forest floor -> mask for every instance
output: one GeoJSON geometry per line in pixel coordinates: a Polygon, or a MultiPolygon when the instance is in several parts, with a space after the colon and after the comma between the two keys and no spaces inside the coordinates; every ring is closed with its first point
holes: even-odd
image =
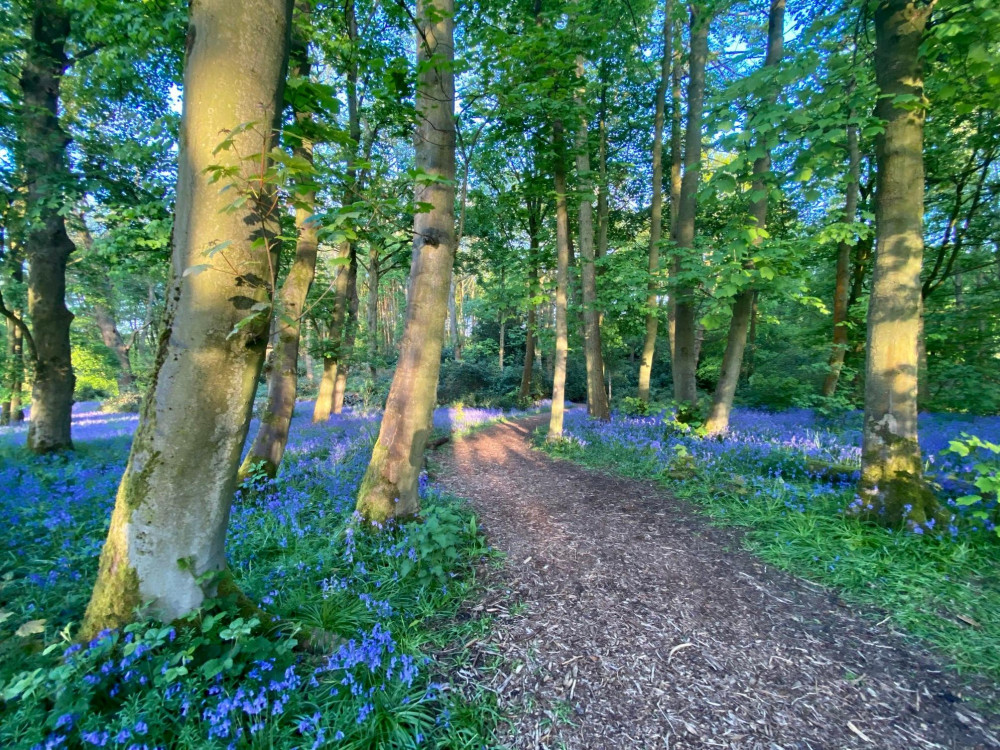
{"type": "Polygon", "coordinates": [[[458,677],[492,690],[510,723],[500,740],[513,748],[760,748],[766,750],[838,748],[1000,748],[1000,718],[981,707],[996,700],[992,684],[960,677],[876,612],[850,605],[831,591],[778,571],[743,549],[739,529],[718,527],[653,482],[616,477],[550,458],[531,448],[531,434],[548,417],[535,417],[489,428],[458,440],[433,458],[433,480],[447,491],[470,500],[493,546],[507,555],[506,565],[486,572],[487,598],[470,606],[469,616],[495,618],[492,634],[470,645],[473,666],[458,677]]]}

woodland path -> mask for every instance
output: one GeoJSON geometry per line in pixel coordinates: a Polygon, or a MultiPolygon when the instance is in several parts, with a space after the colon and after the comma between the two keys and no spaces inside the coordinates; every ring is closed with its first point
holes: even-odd
{"type": "Polygon", "coordinates": [[[548,457],[530,447],[530,434],[547,416],[499,425],[458,440],[432,458],[432,480],[452,493],[470,499],[493,546],[508,554],[505,566],[485,573],[489,594],[465,614],[497,617],[489,639],[471,644],[474,667],[458,674],[470,688],[486,686],[513,721],[500,740],[509,748],[639,749],[648,748],[760,748],[764,750],[838,748],[1000,748],[1000,718],[976,710],[969,700],[977,690],[945,673],[937,660],[869,613],[855,611],[833,594],[769,567],[741,548],[738,531],[715,527],[653,483],[613,477],[548,457]]]}

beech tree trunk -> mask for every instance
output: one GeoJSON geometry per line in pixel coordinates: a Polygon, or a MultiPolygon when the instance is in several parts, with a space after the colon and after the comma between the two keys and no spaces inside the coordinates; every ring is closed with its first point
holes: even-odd
{"type": "MultiPolygon", "coordinates": [[[[315,275],[318,247],[318,226],[314,219],[315,190],[311,188],[296,194],[295,221],[297,237],[295,255],[278,297],[277,310],[272,314],[276,329],[268,383],[267,399],[256,437],[240,468],[238,480],[242,481],[253,472],[262,472],[269,477],[276,477],[287,443],[297,395],[299,350],[302,319],[307,297],[315,275]]],[[[311,113],[295,112],[298,131],[293,137],[297,141],[292,153],[313,165],[313,135],[310,131],[312,120],[311,113]]],[[[311,66],[308,56],[308,40],[298,32],[293,38],[290,58],[295,75],[304,78],[310,77],[311,66]]],[[[296,23],[305,28],[310,10],[308,1],[298,0],[296,11],[296,23]]],[[[305,176],[308,184],[311,176],[305,176]]]]}
{"type": "Polygon", "coordinates": [[[171,278],[152,386],[145,400],[129,458],[119,489],[94,589],[80,635],[84,639],[132,620],[138,606],[148,603],[151,615],[168,622],[188,614],[228,582],[224,544],[239,464],[268,337],[270,315],[254,314],[254,306],[271,303],[275,278],[278,218],[261,171],[271,166],[264,160],[242,160],[239,154],[266,153],[274,146],[286,73],[292,0],[203,0],[192,5],[185,68],[171,278]],[[232,193],[209,183],[211,166],[234,167],[264,195],[234,210],[232,193]],[[232,136],[233,148],[215,151],[225,132],[248,121],[260,123],[232,136]],[[211,258],[205,252],[222,241],[231,243],[211,258]]]}
{"type": "Polygon", "coordinates": [[[30,450],[40,454],[72,449],[71,424],[75,380],[71,360],[70,325],[73,318],[65,303],[67,262],[74,246],[67,233],[63,210],[66,201],[65,194],[73,179],[68,169],[66,151],[69,140],[59,120],[59,102],[61,81],[67,66],[66,40],[70,30],[69,15],[59,0],[35,0],[32,6],[31,35],[27,42],[20,82],[23,99],[21,117],[26,214],[29,218],[25,243],[26,256],[29,264],[28,306],[36,352],[35,372],[27,444],[30,450]]]}
{"type": "MultiPolygon", "coordinates": [[[[683,145],[682,118],[681,114],[682,104],[683,42],[679,28],[674,45],[674,56],[671,77],[671,97],[672,101],[671,122],[670,211],[670,239],[676,242],[676,233],[682,183],[683,145]]],[[[668,303],[668,333],[671,368],[675,359],[676,305],[675,295],[671,293],[668,303]]]]}
{"type": "Polygon", "coordinates": [[[553,175],[556,198],[556,219],[557,279],[555,301],[555,351],[553,359],[552,400],[547,437],[550,441],[561,439],[563,432],[566,374],[568,350],[568,309],[570,245],[564,134],[562,120],[556,120],[553,124],[553,143],[555,154],[553,165],[553,175]]]}
{"type": "Polygon", "coordinates": [[[350,283],[349,269],[352,247],[350,242],[346,241],[341,244],[338,253],[339,264],[334,283],[334,305],[324,347],[323,369],[312,418],[313,423],[327,422],[333,412],[335,390],[339,367],[341,360],[345,326],[348,314],[350,283]]]}
{"type": "MultiPolygon", "coordinates": [[[[697,197],[700,181],[702,142],[702,125],[710,16],[706,6],[691,4],[690,31],[689,77],[687,93],[688,111],[684,159],[684,171],[677,215],[676,242],[678,253],[673,264],[675,274],[681,271],[683,255],[693,252],[696,225],[697,197]]],[[[676,287],[674,358],[672,368],[675,400],[678,404],[680,419],[689,419],[697,406],[696,372],[697,368],[696,317],[697,309],[694,288],[688,283],[678,283],[676,287]]]]}
{"type": "Polygon", "coordinates": [[[117,378],[119,393],[125,393],[134,389],[135,381],[130,361],[129,354],[110,309],[102,303],[98,303],[93,306],[93,314],[104,344],[113,352],[119,365],[119,370],[117,378]]]}
{"type": "Polygon", "coordinates": [[[924,248],[922,223],[924,202],[923,126],[923,81],[920,47],[932,5],[909,0],[881,0],[875,12],[875,73],[880,92],[875,115],[885,122],[885,130],[876,140],[876,248],[868,317],[864,428],[862,449],[861,512],[885,524],[922,523],[935,512],[935,498],[924,482],[917,429],[918,349],[921,309],[921,268],[924,248]]]}
{"type": "MultiPolygon", "coordinates": [[[[587,115],[583,105],[583,91],[577,94],[577,105],[582,110],[576,136],[576,167],[580,185],[581,199],[578,211],[580,253],[581,257],[581,292],[583,308],[584,348],[588,398],[588,412],[591,417],[604,421],[610,420],[610,407],[604,385],[604,367],[596,282],[594,221],[593,216],[593,186],[591,181],[587,115]]],[[[576,74],[580,86],[584,87],[584,59],[578,55],[576,63],[576,74]]]]}
{"type": "Polygon", "coordinates": [[[371,243],[369,247],[368,262],[368,291],[366,317],[367,321],[367,342],[370,376],[374,380],[377,374],[376,361],[380,350],[379,343],[379,289],[380,283],[379,250],[378,245],[371,243]]]}
{"type": "MultiPolygon", "coordinates": [[[[728,430],[729,419],[740,375],[755,295],[751,284],[736,294],[732,309],[730,325],[719,378],[705,429],[708,434],[718,434],[728,430]]],[[[751,192],[759,197],[751,201],[750,215],[754,222],[753,247],[762,244],[767,222],[769,184],[767,180],[771,168],[770,145],[765,134],[759,141],[763,154],[753,162],[751,192]]],[[[768,19],[768,30],[764,68],[778,66],[783,54],[783,39],[785,8],[785,0],[771,0],[768,19]]],[[[774,105],[779,91],[772,86],[765,99],[765,106],[774,105]]],[[[752,268],[752,261],[748,260],[744,267],[752,268]]]]}
{"type": "MultiPolygon", "coordinates": [[[[5,425],[22,423],[24,419],[24,412],[22,406],[22,394],[24,375],[23,332],[21,327],[9,318],[6,321],[8,328],[8,354],[9,360],[6,374],[8,379],[9,397],[2,405],[2,412],[0,412],[0,424],[5,425]]],[[[9,250],[7,261],[11,266],[11,278],[16,285],[20,285],[23,281],[23,263],[13,250],[9,250]]],[[[20,318],[22,314],[20,310],[12,310],[13,314],[20,318]]]]}
{"type": "Polygon", "coordinates": [[[369,524],[381,525],[393,519],[412,517],[419,511],[418,482],[426,443],[432,424],[455,251],[455,156],[454,93],[453,0],[417,0],[417,43],[418,75],[416,105],[418,115],[415,142],[415,168],[433,177],[435,181],[418,181],[414,189],[414,202],[426,204],[430,209],[414,215],[414,241],[405,331],[377,442],[359,491],[357,510],[369,524]]]}
{"type": "MultiPolygon", "coordinates": [[[[822,396],[831,397],[835,394],[849,341],[849,332],[847,324],[850,281],[851,281],[851,256],[853,244],[845,239],[838,243],[833,314],[833,340],[828,373],[823,383],[822,396]]],[[[853,121],[857,112],[852,108],[849,116],[851,120],[847,129],[847,139],[849,164],[844,216],[843,222],[852,225],[856,221],[859,199],[860,177],[860,153],[858,127],[853,121]]]]}
{"type": "Polygon", "coordinates": [[[347,381],[353,349],[356,341],[359,305],[359,300],[357,282],[357,272],[358,264],[357,259],[356,246],[352,245],[348,270],[348,316],[342,346],[341,360],[338,367],[333,396],[333,414],[342,414],[346,393],[347,381]]]}
{"type": "Polygon", "coordinates": [[[538,256],[539,248],[537,219],[534,214],[530,213],[528,218],[529,230],[528,273],[528,287],[529,301],[528,305],[525,348],[525,355],[518,398],[523,401],[530,398],[535,355],[536,321],[536,307],[534,300],[539,291],[538,268],[538,256]]]}
{"type": "Polygon", "coordinates": [[[664,47],[655,101],[654,130],[652,149],[652,185],[651,218],[648,259],[648,271],[649,277],[646,302],[646,313],[645,336],[638,377],[638,398],[644,403],[648,403],[650,395],[650,382],[658,330],[658,301],[660,264],[659,252],[662,235],[663,179],[663,137],[665,114],[666,93],[670,77],[672,30],[671,18],[672,0],[665,0],[662,38],[664,47]]]}

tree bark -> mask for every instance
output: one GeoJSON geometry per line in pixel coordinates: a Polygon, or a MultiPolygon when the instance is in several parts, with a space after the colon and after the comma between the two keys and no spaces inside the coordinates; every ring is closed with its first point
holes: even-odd
{"type": "Polygon", "coordinates": [[[352,245],[348,270],[348,315],[343,339],[341,359],[338,367],[333,396],[333,414],[342,414],[346,394],[347,380],[358,328],[359,299],[357,281],[357,270],[358,266],[356,246],[352,245]]]}
{"type": "MultiPolygon", "coordinates": [[[[675,39],[671,78],[671,128],[670,209],[670,237],[675,243],[682,182],[683,152],[682,108],[683,40],[679,27],[675,39]]],[[[670,294],[668,302],[668,337],[671,368],[675,360],[676,306],[675,294],[670,294]]]]}
{"type": "Polygon", "coordinates": [[[113,352],[119,365],[119,372],[117,378],[119,393],[125,393],[134,389],[134,377],[128,352],[111,310],[104,304],[99,302],[93,305],[94,318],[100,332],[103,343],[113,352]]]}
{"type": "MultiPolygon", "coordinates": [[[[728,430],[729,419],[739,379],[755,295],[751,284],[736,294],[719,378],[708,418],[705,427],[707,434],[718,434],[728,430]]],[[[767,180],[771,168],[770,145],[765,134],[759,141],[763,154],[753,163],[751,192],[759,197],[751,200],[750,215],[754,222],[752,246],[757,248],[763,241],[767,222],[769,185],[767,180]]],[[[764,68],[778,66],[783,54],[783,39],[785,8],[785,0],[771,0],[768,19],[768,31],[764,68]]],[[[777,99],[778,91],[777,86],[772,86],[765,97],[765,105],[773,106],[777,99]]],[[[744,265],[748,269],[754,266],[749,258],[744,265]]]]}
{"type": "MultiPolygon", "coordinates": [[[[847,324],[851,265],[852,243],[845,239],[838,242],[833,315],[833,341],[828,373],[823,384],[822,393],[823,397],[831,397],[835,394],[849,341],[849,330],[847,324]]],[[[853,122],[857,112],[852,108],[849,116],[851,120],[847,129],[847,142],[849,163],[844,216],[843,222],[852,226],[856,222],[859,199],[860,173],[860,151],[857,125],[853,122]]]]}
{"type": "MultiPolygon", "coordinates": [[[[597,293],[595,259],[595,242],[593,212],[593,186],[591,181],[587,115],[584,106],[583,91],[578,90],[576,103],[581,112],[576,137],[576,166],[580,187],[581,199],[578,211],[580,253],[581,257],[581,292],[583,308],[585,365],[588,385],[588,412],[591,417],[604,421],[610,420],[610,407],[604,385],[604,367],[597,293]]],[[[584,87],[584,61],[582,56],[578,56],[576,62],[576,76],[580,88],[584,87]]]]}
{"type": "Polygon", "coordinates": [[[662,39],[664,47],[655,99],[654,132],[652,148],[652,185],[651,218],[648,257],[648,269],[649,279],[647,288],[645,336],[638,377],[638,398],[644,403],[648,403],[650,395],[650,382],[658,330],[658,301],[660,265],[659,252],[662,235],[663,177],[663,139],[666,97],[672,59],[672,26],[671,22],[672,0],[665,0],[662,39]]]}
{"type": "MultiPolygon", "coordinates": [[[[23,423],[24,419],[24,412],[22,406],[22,393],[24,378],[23,329],[12,320],[8,318],[6,322],[8,327],[8,350],[9,362],[7,371],[9,392],[9,398],[3,403],[0,418],[0,424],[6,425],[23,423]]],[[[10,249],[6,261],[11,265],[11,279],[18,287],[23,281],[23,264],[21,258],[10,249]]],[[[13,310],[16,316],[21,317],[21,311],[13,310]]]]}
{"type": "MultiPolygon", "coordinates": [[[[677,216],[676,243],[678,254],[674,259],[673,268],[675,275],[680,273],[683,264],[682,255],[691,253],[694,248],[697,208],[697,196],[700,180],[702,145],[702,125],[710,16],[706,6],[691,4],[689,76],[687,92],[688,111],[682,184],[677,216]]],[[[696,335],[696,311],[695,290],[689,282],[676,284],[674,359],[672,365],[674,396],[681,420],[690,418],[697,406],[696,372],[697,368],[696,335]]]]}
{"type": "Polygon", "coordinates": [[[923,148],[923,76],[919,49],[932,6],[910,0],[881,0],[875,12],[875,73],[880,92],[875,115],[886,123],[876,142],[876,249],[868,318],[864,429],[862,451],[861,512],[885,524],[922,523],[935,511],[934,497],[923,480],[917,428],[918,344],[921,310],[921,266],[924,247],[922,227],[924,179],[923,148]],[[898,96],[907,96],[907,101],[896,104],[898,96]]]}
{"type": "Polygon", "coordinates": [[[312,417],[312,423],[322,423],[328,421],[333,411],[335,390],[339,367],[341,362],[345,326],[348,316],[350,281],[349,265],[353,248],[349,241],[343,241],[338,252],[338,268],[334,282],[334,304],[326,339],[323,363],[323,371],[312,417]]]}
{"type": "Polygon", "coordinates": [[[538,220],[534,213],[529,213],[528,221],[529,233],[528,270],[528,295],[529,295],[526,332],[525,355],[520,386],[518,396],[519,400],[524,401],[530,398],[535,355],[536,321],[536,306],[533,299],[539,294],[538,263],[539,242],[538,235],[538,220]]]}
{"type": "Polygon", "coordinates": [[[263,176],[270,165],[267,159],[240,159],[241,155],[268,153],[276,142],[287,63],[291,0],[202,0],[191,8],[184,81],[171,280],[151,389],[144,402],[137,432],[118,492],[96,582],[80,634],[85,639],[133,619],[136,608],[148,602],[151,615],[168,622],[190,613],[227,583],[225,537],[241,457],[269,331],[270,315],[252,313],[273,301],[278,225],[276,199],[263,176]],[[261,197],[238,208],[231,207],[232,194],[211,183],[207,170],[214,166],[235,167],[261,197]],[[216,151],[223,133],[249,121],[259,124],[231,135],[232,148],[216,151]],[[221,240],[231,243],[207,257],[206,248],[217,247],[221,240]]]}
{"type": "Polygon", "coordinates": [[[394,519],[413,517],[419,510],[418,483],[426,442],[432,426],[449,292],[455,254],[455,165],[453,0],[417,0],[417,42],[418,76],[416,104],[418,124],[415,142],[415,167],[436,179],[415,184],[414,202],[426,204],[430,209],[414,215],[414,238],[410,288],[404,335],[377,442],[359,491],[357,510],[368,523],[380,525],[394,519]]]}
{"type": "Polygon", "coordinates": [[[67,164],[66,151],[69,140],[59,120],[59,102],[61,81],[67,66],[66,41],[70,31],[69,14],[58,0],[34,0],[32,14],[31,31],[20,79],[23,102],[21,117],[24,174],[26,185],[25,203],[28,225],[25,247],[29,267],[28,306],[36,352],[35,372],[27,445],[34,453],[47,453],[72,449],[71,418],[75,380],[71,359],[70,326],[73,316],[65,305],[67,260],[75,247],[68,236],[62,210],[66,201],[65,193],[73,179],[67,164]]]}
{"type": "Polygon", "coordinates": [[[379,295],[380,278],[379,255],[379,246],[374,242],[369,245],[368,262],[368,291],[366,315],[367,319],[368,352],[370,375],[373,381],[377,375],[376,360],[380,352],[379,341],[379,295]]]}
{"type": "MultiPolygon", "coordinates": [[[[287,443],[297,395],[299,350],[302,319],[307,297],[315,275],[318,249],[318,226],[314,219],[316,191],[311,187],[296,194],[295,221],[297,238],[294,258],[278,297],[278,307],[273,316],[276,332],[268,383],[267,399],[256,437],[240,468],[238,477],[241,482],[253,472],[261,472],[272,478],[277,474],[287,443]]],[[[311,166],[313,162],[313,135],[310,131],[312,116],[307,112],[295,112],[299,132],[292,154],[303,159],[311,166]]],[[[308,40],[298,33],[293,37],[291,56],[294,75],[306,79],[310,76],[311,66],[308,56],[308,40]]],[[[308,0],[299,0],[296,7],[297,23],[305,27],[311,9],[308,0]]],[[[306,175],[305,183],[312,183],[312,175],[306,175]]]]}
{"type": "Polygon", "coordinates": [[[553,177],[556,196],[556,221],[557,277],[555,301],[555,351],[553,359],[552,400],[547,439],[553,441],[562,438],[564,418],[566,370],[568,351],[568,307],[570,248],[564,133],[562,121],[557,119],[553,124],[553,144],[554,148],[553,177]]]}

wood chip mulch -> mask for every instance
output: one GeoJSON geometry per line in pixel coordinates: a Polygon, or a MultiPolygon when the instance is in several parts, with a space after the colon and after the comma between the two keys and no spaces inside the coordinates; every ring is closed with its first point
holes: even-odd
{"type": "Polygon", "coordinates": [[[1000,718],[979,707],[983,699],[996,700],[992,683],[963,681],[947,671],[941,661],[893,629],[890,619],[854,609],[831,592],[771,568],[741,548],[738,531],[715,527],[653,483],[617,478],[549,458],[529,446],[530,433],[546,416],[490,428],[454,443],[435,457],[434,481],[449,492],[470,499],[493,546],[507,553],[506,564],[487,573],[488,596],[465,614],[496,618],[489,638],[468,645],[472,666],[455,676],[469,690],[490,689],[510,722],[497,744],[513,748],[676,748],[731,748],[773,750],[844,748],[1000,748],[1000,718]]]}

